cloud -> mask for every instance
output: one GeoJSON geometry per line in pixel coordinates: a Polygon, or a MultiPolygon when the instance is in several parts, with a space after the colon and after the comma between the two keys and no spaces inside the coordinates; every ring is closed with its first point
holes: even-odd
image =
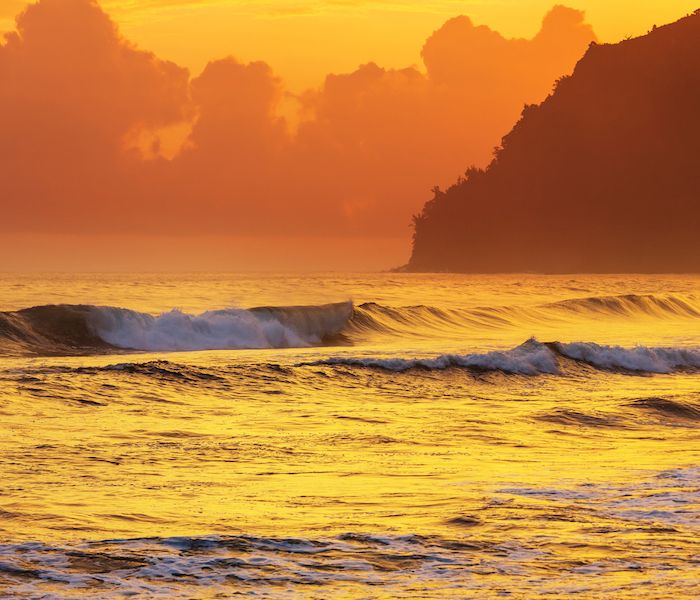
{"type": "Polygon", "coordinates": [[[116,190],[124,169],[123,139],[135,130],[163,127],[185,118],[189,105],[188,72],[173,64],[161,61],[151,54],[137,50],[120,37],[113,23],[94,2],[87,0],[44,0],[25,9],[17,19],[17,31],[9,34],[0,49],[0,111],[4,125],[0,133],[0,175],[4,183],[3,194],[5,201],[4,227],[34,228],[95,226],[85,214],[87,208],[96,216],[103,212],[113,212],[114,206],[100,206],[108,201],[117,204],[116,190]]]}
{"type": "Polygon", "coordinates": [[[6,125],[0,132],[0,173],[6,205],[1,231],[108,234],[232,235],[348,237],[353,236],[408,237],[410,216],[422,206],[433,184],[450,184],[472,163],[486,163],[492,149],[516,119],[524,104],[544,99],[556,78],[571,70],[594,35],[579,12],[557,6],[545,17],[541,31],[531,40],[511,40],[462,16],[450,20],[426,41],[422,54],[425,68],[386,69],[371,62],[348,74],[330,74],[322,86],[294,98],[301,123],[294,133],[281,115],[291,96],[269,66],[261,61],[244,64],[232,58],[211,61],[200,75],[191,79],[187,71],[137,48],[121,37],[112,21],[93,0],[41,0],[19,15],[17,29],[0,48],[0,112],[6,125]],[[178,130],[185,143],[169,160],[162,157],[166,131],[178,130]]]}
{"type": "Polygon", "coordinates": [[[475,26],[467,16],[451,19],[428,39],[422,51],[426,74],[415,68],[388,70],[370,63],[347,75],[330,75],[321,89],[303,97],[304,112],[311,116],[301,125],[295,146],[300,155],[298,169],[311,171],[321,165],[325,201],[338,207],[341,221],[349,231],[402,234],[411,212],[420,209],[431,186],[451,184],[470,164],[488,162],[492,149],[512,126],[525,103],[539,102],[549,93],[556,78],[569,71],[595,36],[580,11],[556,6],[545,18],[540,32],[533,40],[508,39],[484,26],[475,26]]]}
{"type": "Polygon", "coordinates": [[[47,118],[41,127],[70,127],[74,133],[100,136],[113,142],[135,125],[150,127],[162,126],[183,118],[188,78],[187,71],[171,63],[161,61],[151,54],[136,49],[120,37],[113,23],[95,2],[87,0],[45,0],[29,7],[17,18],[17,31],[7,35],[5,44],[0,50],[0,77],[3,83],[3,109],[18,112],[23,124],[27,126],[45,111],[47,118]]]}
{"type": "Polygon", "coordinates": [[[422,56],[431,80],[458,89],[468,88],[471,95],[488,97],[501,96],[507,98],[529,96],[540,96],[556,77],[570,70],[581,56],[582,52],[595,37],[591,27],[585,23],[583,12],[556,5],[544,18],[541,29],[532,40],[520,39],[507,39],[485,26],[475,26],[467,16],[456,17],[448,21],[427,40],[422,51],[422,56]]]}
{"type": "Polygon", "coordinates": [[[186,214],[193,199],[201,209],[180,223],[176,217],[171,228],[196,227],[203,231],[263,233],[279,224],[275,219],[280,204],[284,162],[290,151],[291,141],[284,120],[275,114],[284,94],[282,84],[266,63],[258,62],[243,64],[231,58],[210,62],[201,75],[191,81],[192,99],[198,114],[184,149],[170,164],[167,180],[158,189],[165,190],[170,209],[177,208],[179,214],[186,214]]]}
{"type": "Polygon", "coordinates": [[[284,135],[284,124],[274,113],[283,95],[282,83],[273,74],[271,68],[263,62],[256,62],[244,65],[231,58],[209,63],[202,74],[191,82],[193,101],[201,113],[192,131],[191,142],[198,149],[216,153],[219,158],[234,157],[235,153],[240,153],[236,160],[271,151],[284,135]]]}

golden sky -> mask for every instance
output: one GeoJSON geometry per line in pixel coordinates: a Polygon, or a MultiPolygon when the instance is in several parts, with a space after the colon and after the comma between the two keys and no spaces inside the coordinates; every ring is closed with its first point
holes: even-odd
{"type": "MultiPolygon", "coordinates": [[[[326,74],[352,71],[360,64],[372,61],[386,67],[401,67],[420,63],[420,49],[425,39],[451,16],[466,14],[478,24],[485,24],[508,37],[530,37],[538,31],[543,16],[552,6],[552,0],[345,0],[203,0],[103,0],[102,5],[119,24],[126,38],[166,59],[172,60],[198,74],[209,60],[232,55],[242,61],[265,60],[291,89],[299,90],[319,84],[326,74]]],[[[562,4],[585,11],[600,40],[612,42],[644,33],[653,25],[673,21],[699,7],[698,0],[565,0],[562,4]]],[[[12,29],[15,16],[27,2],[23,0],[0,0],[0,31],[12,29]]]]}
{"type": "MultiPolygon", "coordinates": [[[[382,269],[404,263],[410,250],[411,218],[432,196],[432,186],[448,187],[472,165],[486,166],[501,138],[512,128],[525,105],[543,101],[558,78],[570,72],[593,40],[613,42],[685,16],[698,0],[655,2],[648,0],[569,0],[574,8],[552,7],[552,0],[444,1],[435,2],[323,0],[319,2],[218,0],[104,0],[100,8],[90,0],[42,0],[19,18],[19,31],[0,44],[0,113],[6,117],[0,132],[0,171],[5,205],[0,232],[15,245],[2,256],[28,256],[38,270],[58,263],[78,270],[89,259],[125,267],[148,257],[144,269],[185,268],[192,261],[206,263],[201,248],[225,261],[221,268],[382,269]],[[150,247],[169,249],[163,263],[150,247]]],[[[0,30],[11,31],[22,0],[0,0],[0,30]]]]}

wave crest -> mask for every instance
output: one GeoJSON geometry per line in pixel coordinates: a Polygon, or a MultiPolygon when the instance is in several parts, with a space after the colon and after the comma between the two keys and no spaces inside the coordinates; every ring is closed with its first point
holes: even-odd
{"type": "Polygon", "coordinates": [[[700,348],[658,348],[641,346],[630,348],[615,346],[606,346],[588,342],[561,343],[557,342],[542,343],[533,338],[511,350],[472,354],[446,354],[433,357],[404,358],[400,357],[334,357],[300,365],[365,367],[397,372],[402,372],[414,369],[442,370],[452,367],[459,367],[483,371],[498,371],[509,374],[529,375],[560,374],[565,361],[581,364],[600,370],[629,373],[649,373],[666,374],[681,371],[700,371],[700,348]]]}
{"type": "Polygon", "coordinates": [[[572,343],[555,343],[551,345],[560,355],[573,360],[583,362],[599,369],[608,370],[636,371],[650,373],[670,373],[683,370],[691,370],[700,369],[700,350],[692,348],[652,347],[640,346],[629,348],[617,346],[606,346],[588,342],[576,342],[572,343]]]}
{"type": "Polygon", "coordinates": [[[651,294],[640,295],[629,294],[617,296],[598,296],[565,300],[544,305],[544,308],[552,308],[558,310],[563,310],[578,314],[602,314],[612,316],[632,317],[645,315],[658,318],[669,317],[700,317],[700,312],[689,301],[673,295],[665,296],[659,296],[651,294]]]}
{"type": "MultiPolygon", "coordinates": [[[[157,316],[123,308],[86,305],[52,305],[0,313],[0,353],[67,354],[112,352],[116,350],[177,351],[302,347],[361,341],[376,337],[453,337],[467,331],[526,327],[571,322],[581,325],[603,316],[613,319],[700,319],[700,311],[690,300],[675,296],[627,295],[580,298],[533,306],[509,306],[477,307],[466,309],[442,308],[424,305],[395,307],[370,302],[355,306],[350,301],[316,306],[236,308],[209,311],[194,315],[175,309],[157,316]]],[[[559,351],[602,368],[622,368],[663,372],[674,369],[691,359],[676,350],[670,353],[635,350],[634,354],[593,349],[582,346],[560,346],[559,351]]],[[[453,356],[441,358],[437,363],[458,366],[474,357],[453,356]]],[[[402,364],[395,363],[396,370],[406,370],[402,364]]]]}
{"type": "Polygon", "coordinates": [[[464,309],[452,309],[423,305],[394,307],[368,302],[355,307],[353,317],[348,324],[347,333],[354,336],[385,335],[419,336],[437,332],[455,332],[463,329],[476,330],[485,330],[568,321],[578,321],[603,318],[631,320],[636,319],[700,319],[700,309],[689,299],[671,295],[638,295],[630,294],[618,296],[595,296],[570,299],[531,306],[487,306],[464,309]]]}
{"type": "Polygon", "coordinates": [[[121,348],[154,351],[185,351],[253,348],[280,348],[313,346],[325,343],[339,335],[352,315],[352,304],[347,302],[319,306],[299,307],[271,307],[248,309],[228,309],[208,311],[199,315],[192,315],[176,310],[155,316],[124,309],[108,308],[98,308],[93,318],[93,325],[100,338],[112,345],[121,348]]]}
{"type": "Polygon", "coordinates": [[[117,349],[152,351],[183,351],[229,349],[307,347],[336,341],[352,316],[353,308],[351,301],[317,306],[281,307],[268,307],[208,311],[199,315],[192,315],[176,310],[156,316],[127,309],[86,305],[58,305],[35,307],[14,312],[0,313],[0,348],[6,352],[28,352],[47,355],[56,354],[78,354],[113,351],[117,349]]]}

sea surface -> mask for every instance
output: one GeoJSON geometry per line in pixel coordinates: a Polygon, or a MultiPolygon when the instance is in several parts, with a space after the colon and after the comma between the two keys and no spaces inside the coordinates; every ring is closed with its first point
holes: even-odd
{"type": "Polygon", "coordinates": [[[473,598],[700,598],[700,278],[696,276],[599,276],[351,274],[279,275],[193,274],[52,275],[0,275],[0,590],[0,597],[25,598],[473,598]]]}

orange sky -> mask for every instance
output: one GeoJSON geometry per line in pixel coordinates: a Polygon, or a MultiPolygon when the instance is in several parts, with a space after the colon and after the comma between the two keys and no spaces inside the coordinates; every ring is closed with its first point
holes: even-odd
{"type": "MultiPolygon", "coordinates": [[[[172,60],[198,73],[209,60],[232,54],[242,61],[263,60],[272,65],[291,87],[298,90],[320,83],[327,72],[348,72],[364,62],[374,61],[386,67],[401,67],[420,63],[420,48],[423,40],[449,18],[461,14],[469,15],[476,23],[487,25],[508,37],[530,37],[537,32],[542,16],[554,4],[555,0],[437,0],[429,2],[416,0],[127,0],[103,0],[102,5],[119,24],[126,37],[163,58],[172,60]]],[[[642,34],[653,25],[673,21],[698,7],[698,0],[570,0],[562,4],[585,11],[599,38],[604,41],[618,41],[624,37],[642,34]]],[[[0,4],[0,31],[13,28],[14,17],[25,4],[25,0],[3,0],[0,4]]]]}
{"type": "MultiPolygon", "coordinates": [[[[593,37],[613,41],[682,16],[693,8],[690,2],[621,2],[596,0],[566,3],[588,13],[560,8],[545,16],[553,5],[539,0],[487,2],[324,1],[320,2],[213,0],[206,2],[105,0],[102,11],[89,0],[42,0],[20,20],[19,31],[0,46],[0,113],[7,119],[0,133],[0,175],[5,207],[0,243],[5,269],[166,269],[378,269],[404,263],[410,251],[410,218],[430,196],[432,185],[449,185],[471,164],[485,165],[493,148],[516,120],[523,105],[544,99],[556,78],[570,71],[593,37]]],[[[0,7],[1,27],[12,29],[12,16],[24,3],[5,0],[0,7]]]]}

